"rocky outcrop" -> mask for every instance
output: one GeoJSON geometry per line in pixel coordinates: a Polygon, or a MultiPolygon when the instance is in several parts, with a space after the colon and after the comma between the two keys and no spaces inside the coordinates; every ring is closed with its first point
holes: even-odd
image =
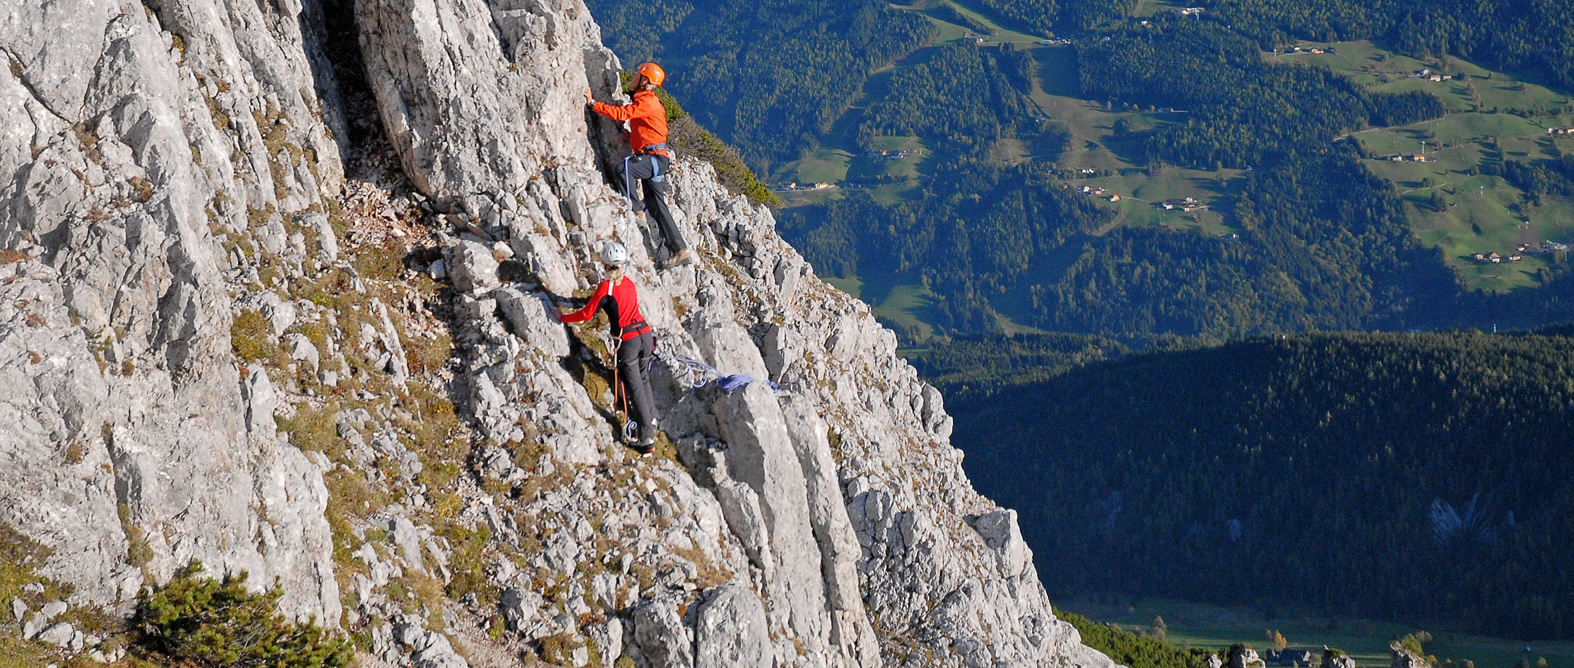
{"type": "Polygon", "coordinates": [[[710,165],[683,157],[672,172],[679,225],[701,258],[697,265],[658,270],[648,222],[608,185],[618,128],[584,113],[580,90],[616,97],[618,64],[580,0],[359,0],[308,6],[295,2],[47,0],[37,9],[0,8],[0,42],[13,66],[0,69],[0,105],[23,123],[0,137],[0,236],[8,253],[0,271],[0,418],[19,426],[0,435],[0,520],[53,550],[42,574],[77,586],[72,604],[126,609],[135,592],[194,559],[285,588],[287,611],[362,632],[366,665],[511,665],[527,654],[574,665],[630,657],[640,665],[1112,665],[1054,617],[1013,514],[977,494],[964,477],[941,396],[896,355],[896,340],[860,302],[827,286],[775,232],[771,212],[721,188],[710,165]],[[660,333],[664,361],[654,369],[665,455],[639,458],[617,444],[606,335],[595,326],[563,327],[553,309],[593,286],[594,250],[612,238],[629,244],[645,317],[660,333]],[[347,176],[350,155],[375,162],[377,148],[346,143],[367,109],[350,107],[360,94],[373,106],[401,176],[347,176]],[[353,17],[360,55],[351,68],[366,90],[341,88],[327,24],[353,17]],[[758,380],[727,393],[679,358],[758,380]],[[448,359],[423,359],[428,341],[453,335],[448,359]],[[460,427],[434,434],[424,424],[458,408],[460,427]],[[378,253],[408,242],[413,250],[387,263],[378,253]]]}
{"type": "Polygon", "coordinates": [[[1400,641],[1392,641],[1389,647],[1391,668],[1422,668],[1431,665],[1425,658],[1407,648],[1400,641]]]}
{"type": "Polygon", "coordinates": [[[0,306],[0,344],[6,351],[0,406],[15,427],[0,431],[0,519],[55,550],[43,574],[76,585],[78,602],[124,608],[148,575],[160,580],[195,558],[222,572],[249,571],[258,587],[279,578],[286,590],[285,610],[336,623],[339,606],[323,509],[327,496],[317,467],[280,440],[273,427],[274,396],[266,373],[249,376],[230,351],[233,297],[226,291],[231,253],[270,245],[291,262],[311,262],[290,253],[289,217],[312,208],[342,178],[310,60],[318,46],[299,26],[313,26],[297,3],[289,16],[242,3],[85,1],[6,4],[0,11],[0,49],[10,65],[0,69],[0,103],[10,126],[0,144],[0,241],[7,250],[10,299],[0,306]],[[229,251],[222,240],[246,239],[229,251]]]}
{"type": "Polygon", "coordinates": [[[1347,654],[1339,650],[1331,649],[1325,649],[1320,664],[1321,668],[1357,668],[1357,664],[1354,659],[1347,654]]]}
{"type": "Polygon", "coordinates": [[[1229,656],[1229,664],[1230,668],[1265,668],[1266,664],[1261,658],[1255,649],[1247,647],[1232,647],[1229,656]]]}

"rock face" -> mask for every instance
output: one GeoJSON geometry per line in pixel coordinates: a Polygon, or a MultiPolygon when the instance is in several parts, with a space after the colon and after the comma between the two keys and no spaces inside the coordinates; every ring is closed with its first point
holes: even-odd
{"type": "Polygon", "coordinates": [[[71,603],[127,610],[137,590],[198,558],[218,572],[249,571],[258,585],[280,581],[287,612],[370,632],[369,665],[507,665],[526,652],[581,666],[593,656],[651,666],[1112,665],[1054,617],[1013,513],[976,494],[964,476],[941,396],[895,354],[897,341],[860,302],[826,285],[776,233],[770,211],[722,189],[708,164],[680,157],[672,174],[679,225],[701,259],[696,266],[657,270],[649,226],[608,183],[621,143],[616,126],[585,115],[580,90],[616,98],[618,65],[581,0],[347,0],[240,4],[215,0],[45,0],[0,6],[0,106],[13,121],[0,138],[0,419],[14,426],[0,432],[0,520],[53,550],[42,575],[77,586],[71,603]],[[462,461],[440,461],[415,430],[389,431],[409,403],[382,403],[362,384],[329,420],[332,457],[293,446],[275,422],[322,405],[343,379],[372,377],[401,397],[435,376],[419,362],[397,299],[366,294],[352,245],[340,241],[326,211],[382,197],[383,185],[345,176],[352,120],[368,115],[337,77],[349,62],[408,183],[438,246],[416,271],[446,280],[447,320],[456,348],[443,373],[474,446],[462,461]],[[594,285],[594,250],[613,238],[629,245],[645,317],[659,331],[664,359],[652,372],[671,458],[636,458],[617,445],[599,330],[559,325],[553,304],[594,285]],[[327,472],[400,489],[401,503],[356,507],[348,529],[329,534],[327,472]],[[495,594],[436,604],[446,632],[391,599],[391,583],[415,576],[495,594]],[[440,520],[476,528],[476,566],[451,562],[459,547],[428,524],[440,520]],[[729,393],[706,384],[679,357],[760,380],[729,393]],[[336,313],[325,306],[351,297],[305,291],[331,268],[362,301],[336,313]],[[340,51],[347,16],[360,56],[346,60],[340,51]],[[434,464],[462,470],[457,478],[422,476],[434,464]],[[341,611],[339,581],[351,583],[354,608],[341,611]]]}
{"type": "Polygon", "coordinates": [[[286,217],[316,205],[341,177],[326,118],[333,116],[314,92],[312,57],[320,45],[299,27],[315,25],[245,3],[75,1],[8,3],[0,8],[0,43],[10,67],[0,68],[0,104],[9,127],[0,141],[0,242],[8,253],[0,335],[0,415],[11,426],[0,432],[0,519],[55,549],[44,575],[75,584],[80,602],[122,607],[150,575],[161,580],[195,558],[222,572],[250,571],[259,587],[279,577],[286,588],[285,610],[335,622],[339,607],[323,508],[328,498],[318,470],[276,435],[271,414],[277,407],[266,373],[248,378],[228,346],[234,301],[224,288],[231,265],[217,235],[245,236],[287,251],[286,217]]]}

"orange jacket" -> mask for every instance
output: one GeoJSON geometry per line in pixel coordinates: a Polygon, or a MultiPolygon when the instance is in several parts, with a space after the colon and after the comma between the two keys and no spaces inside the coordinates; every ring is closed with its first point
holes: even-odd
{"type": "MultiPolygon", "coordinates": [[[[637,155],[643,147],[666,143],[668,139],[668,131],[666,113],[654,92],[645,89],[634,93],[632,103],[624,106],[616,106],[597,101],[592,108],[598,114],[616,121],[627,121],[629,125],[629,136],[631,147],[637,155]]],[[[669,155],[666,150],[653,150],[649,152],[665,156],[669,155]]]]}

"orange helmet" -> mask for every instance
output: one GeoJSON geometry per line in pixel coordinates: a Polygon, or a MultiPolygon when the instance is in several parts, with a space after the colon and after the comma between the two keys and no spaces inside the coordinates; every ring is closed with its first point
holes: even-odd
{"type": "Polygon", "coordinates": [[[647,62],[638,66],[636,71],[644,76],[650,83],[659,86],[663,85],[666,75],[663,69],[658,65],[652,62],[647,62]]]}

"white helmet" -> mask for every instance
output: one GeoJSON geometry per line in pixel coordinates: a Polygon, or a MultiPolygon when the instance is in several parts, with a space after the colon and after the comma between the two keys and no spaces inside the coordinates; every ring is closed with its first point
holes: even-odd
{"type": "Polygon", "coordinates": [[[604,244],[600,254],[602,262],[607,265],[616,266],[621,266],[628,262],[629,256],[627,249],[623,244],[615,241],[609,241],[604,244]]]}

